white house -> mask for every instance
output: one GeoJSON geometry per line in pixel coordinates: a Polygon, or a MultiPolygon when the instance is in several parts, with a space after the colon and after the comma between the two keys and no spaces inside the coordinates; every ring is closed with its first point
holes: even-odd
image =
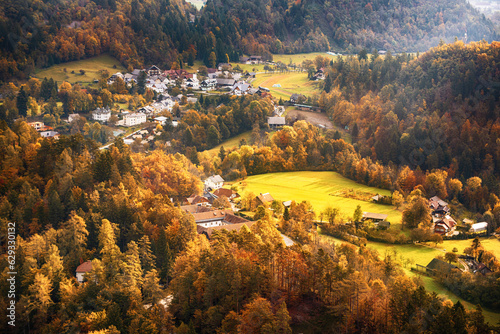
{"type": "Polygon", "coordinates": [[[93,120],[104,122],[106,122],[110,119],[111,115],[111,110],[108,108],[98,108],[92,112],[92,116],[93,120]]]}
{"type": "Polygon", "coordinates": [[[69,114],[68,117],[68,123],[73,123],[71,122],[76,121],[80,119],[80,115],[76,113],[72,113],[74,114],[69,114]]]}
{"type": "Polygon", "coordinates": [[[212,176],[211,176],[204,181],[205,188],[215,190],[220,188],[223,186],[224,180],[220,175],[214,175],[212,176]]]}
{"type": "Polygon", "coordinates": [[[146,121],[146,115],[143,113],[132,113],[134,114],[129,114],[124,116],[123,118],[124,122],[124,126],[133,126],[147,122],[146,121]]]}
{"type": "Polygon", "coordinates": [[[91,261],[87,261],[83,263],[76,268],[76,278],[79,283],[83,283],[85,274],[88,272],[90,272],[92,269],[92,263],[91,261]]]}

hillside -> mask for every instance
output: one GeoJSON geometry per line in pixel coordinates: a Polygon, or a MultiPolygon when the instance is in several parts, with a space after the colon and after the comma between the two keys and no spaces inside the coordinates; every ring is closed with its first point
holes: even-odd
{"type": "Polygon", "coordinates": [[[191,66],[195,59],[203,60],[206,65],[212,67],[218,62],[237,61],[241,54],[259,54],[270,60],[273,54],[334,50],[356,52],[363,48],[402,51],[424,51],[438,44],[441,39],[450,43],[456,37],[462,39],[467,31],[468,40],[494,40],[496,36],[493,24],[463,0],[441,0],[437,3],[430,0],[395,1],[387,2],[380,0],[370,2],[366,0],[338,2],[267,0],[249,1],[211,0],[198,12],[195,7],[181,0],[153,0],[145,2],[123,0],[43,1],[28,0],[21,2],[7,0],[0,3],[0,36],[8,36],[0,41],[0,81],[16,76],[22,80],[36,69],[60,63],[88,58],[105,53],[112,55],[128,68],[154,64],[164,67],[181,67],[186,63],[191,66]]]}
{"type": "Polygon", "coordinates": [[[392,50],[397,52],[424,51],[438,44],[441,39],[447,42],[453,41],[456,37],[462,39],[467,31],[467,41],[492,40],[496,37],[493,25],[464,0],[446,0],[432,1],[426,0],[396,1],[368,0],[348,1],[298,1],[294,2],[281,0],[240,1],[230,0],[214,0],[207,3],[199,22],[207,30],[215,31],[218,26],[224,43],[241,49],[246,53],[290,53],[320,51],[330,49],[354,52],[363,48],[392,50]]]}
{"type": "Polygon", "coordinates": [[[405,55],[396,57],[388,56],[382,59],[373,55],[365,60],[360,57],[353,57],[345,61],[334,63],[325,82],[325,92],[320,99],[320,105],[338,126],[349,126],[356,148],[363,156],[386,163],[394,163],[429,171],[438,168],[446,168],[448,174],[463,180],[475,176],[480,177],[485,187],[481,196],[477,193],[465,201],[478,210],[488,210],[488,190],[500,195],[498,184],[500,165],[499,145],[500,127],[499,123],[500,111],[499,107],[500,89],[498,85],[500,74],[497,65],[500,54],[500,45],[497,41],[490,44],[481,42],[465,45],[460,41],[453,44],[439,46],[414,59],[405,55]]]}

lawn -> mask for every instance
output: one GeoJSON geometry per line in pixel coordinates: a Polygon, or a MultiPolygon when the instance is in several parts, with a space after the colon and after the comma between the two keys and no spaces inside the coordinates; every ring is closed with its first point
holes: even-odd
{"type": "Polygon", "coordinates": [[[205,151],[211,154],[218,154],[220,150],[220,147],[223,146],[226,151],[232,149],[233,149],[238,147],[241,140],[244,139],[248,142],[249,142],[251,134],[251,131],[247,131],[249,132],[246,132],[231,138],[218,145],[211,149],[205,151]]]}
{"type": "Polygon", "coordinates": [[[294,200],[300,202],[305,200],[311,203],[317,215],[328,206],[338,207],[343,215],[347,217],[351,216],[358,205],[361,205],[362,210],[366,212],[384,213],[389,215],[388,220],[392,223],[398,225],[401,219],[401,212],[397,210],[392,206],[377,204],[360,200],[333,195],[343,190],[351,190],[375,194],[390,195],[390,191],[367,186],[359,184],[342,176],[338,173],[322,171],[318,172],[314,171],[304,171],[300,172],[295,172],[273,173],[251,176],[237,183],[240,192],[252,192],[256,194],[269,192],[275,198],[283,201],[290,200],[294,200]]]}
{"type": "Polygon", "coordinates": [[[76,83],[87,84],[85,85],[92,84],[95,79],[100,79],[99,71],[105,69],[109,71],[110,75],[119,72],[126,72],[126,69],[122,66],[118,60],[108,55],[101,55],[99,56],[83,60],[58,64],[42,70],[37,70],[36,75],[40,80],[46,77],[48,78],[52,78],[59,83],[66,81],[72,84],[76,83]],[[79,74],[81,69],[85,71],[84,75],[79,74]],[[74,74],[70,73],[74,70],[74,74]]]}
{"type": "Polygon", "coordinates": [[[282,98],[285,100],[289,100],[290,96],[295,93],[311,96],[315,93],[320,93],[317,87],[318,83],[314,81],[310,81],[307,76],[307,72],[291,72],[279,73],[275,73],[257,74],[256,78],[251,82],[254,87],[262,86],[270,89],[273,96],[277,98],[282,98]],[[282,87],[274,87],[272,86],[278,84],[282,87]]]}

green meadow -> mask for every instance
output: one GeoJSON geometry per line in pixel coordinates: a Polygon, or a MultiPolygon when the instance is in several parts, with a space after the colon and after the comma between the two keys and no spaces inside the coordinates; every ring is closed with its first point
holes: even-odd
{"type": "Polygon", "coordinates": [[[247,131],[249,132],[246,132],[236,136],[229,139],[209,150],[204,151],[213,154],[218,154],[220,150],[220,147],[223,146],[226,151],[229,150],[234,149],[239,147],[239,144],[242,139],[245,139],[247,143],[249,143],[251,134],[251,131],[247,131]]]}
{"type": "Polygon", "coordinates": [[[363,185],[348,179],[335,172],[321,171],[302,171],[298,172],[293,172],[273,173],[251,176],[242,181],[236,182],[241,193],[248,192],[252,192],[256,194],[269,192],[274,198],[282,201],[293,200],[297,202],[306,201],[310,201],[317,215],[329,206],[337,207],[345,217],[351,217],[358,204],[361,205],[361,211],[388,214],[388,219],[392,224],[399,225],[401,220],[401,212],[394,207],[389,205],[384,205],[356,199],[343,197],[340,193],[347,190],[353,192],[387,195],[391,195],[390,191],[363,185]]]}
{"type": "Polygon", "coordinates": [[[36,72],[36,77],[41,80],[44,78],[52,78],[59,83],[65,81],[71,83],[71,84],[78,83],[86,85],[93,84],[93,80],[101,78],[99,71],[104,69],[108,70],[111,75],[117,72],[126,72],[126,70],[117,59],[108,55],[101,55],[96,57],[54,65],[46,69],[41,69],[36,72]],[[85,74],[81,75],[80,70],[84,70],[85,74]]]}
{"type": "Polygon", "coordinates": [[[282,98],[289,101],[290,96],[295,93],[302,94],[306,96],[310,96],[316,93],[320,93],[318,86],[318,82],[309,80],[307,76],[307,72],[286,72],[282,73],[277,72],[273,73],[257,74],[256,78],[251,82],[254,87],[262,86],[270,89],[272,95],[277,98],[282,98]],[[279,85],[282,87],[273,87],[273,85],[279,85]]]}

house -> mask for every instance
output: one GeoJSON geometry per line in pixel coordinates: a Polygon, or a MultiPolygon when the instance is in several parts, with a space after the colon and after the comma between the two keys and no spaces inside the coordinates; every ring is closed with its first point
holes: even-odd
{"type": "Polygon", "coordinates": [[[213,210],[215,211],[200,212],[192,214],[197,225],[204,227],[208,227],[219,226],[226,224],[224,221],[227,213],[232,214],[232,210],[213,210]]]}
{"type": "Polygon", "coordinates": [[[244,222],[231,224],[219,225],[221,226],[206,227],[206,228],[199,225],[197,227],[197,231],[199,234],[203,234],[209,239],[210,239],[213,232],[217,231],[226,230],[230,232],[233,231],[239,232],[244,225],[246,225],[250,229],[255,222],[251,221],[246,221],[244,222]]]}
{"type": "Polygon", "coordinates": [[[72,113],[74,114],[69,114],[68,117],[68,123],[73,123],[71,122],[76,121],[80,119],[80,115],[76,113],[72,113]]]}
{"type": "Polygon", "coordinates": [[[200,85],[201,90],[206,91],[213,90],[216,88],[217,84],[217,80],[215,79],[206,79],[201,82],[200,85]]]}
{"type": "Polygon", "coordinates": [[[324,68],[321,68],[313,75],[312,80],[323,80],[325,79],[324,68]]]}
{"type": "Polygon", "coordinates": [[[167,119],[168,121],[168,118],[163,116],[158,116],[160,117],[156,117],[155,116],[154,121],[163,126],[164,124],[165,126],[167,119]]]}
{"type": "Polygon", "coordinates": [[[224,196],[228,198],[230,201],[241,196],[238,193],[231,189],[221,188],[218,189],[216,189],[213,194],[214,195],[218,197],[224,196]]]}
{"type": "Polygon", "coordinates": [[[54,129],[53,128],[44,124],[45,123],[40,121],[37,121],[33,122],[28,122],[27,124],[34,128],[34,129],[39,132],[46,131],[54,129]]]}
{"type": "Polygon", "coordinates": [[[211,208],[201,204],[195,204],[193,205],[184,205],[180,207],[184,212],[193,214],[195,213],[199,213],[212,211],[212,209],[211,208]]]}
{"type": "Polygon", "coordinates": [[[435,258],[426,266],[426,272],[434,275],[438,273],[443,273],[447,274],[451,272],[452,270],[457,269],[459,269],[457,267],[439,259],[435,258]]]}
{"type": "Polygon", "coordinates": [[[487,231],[488,223],[486,222],[481,222],[472,225],[469,231],[471,233],[478,233],[485,232],[487,231]]]}
{"type": "Polygon", "coordinates": [[[210,201],[205,196],[195,195],[191,195],[190,197],[186,198],[187,203],[190,205],[195,205],[210,204],[210,201]]]}
{"type": "Polygon", "coordinates": [[[133,126],[147,122],[146,121],[146,114],[142,113],[134,113],[132,114],[128,114],[123,117],[124,125],[125,126],[130,127],[128,126],[133,126]]]}
{"type": "Polygon", "coordinates": [[[235,83],[233,87],[232,88],[231,93],[238,96],[245,95],[251,86],[251,85],[243,81],[238,81],[240,82],[235,83]]]}
{"type": "Polygon", "coordinates": [[[48,131],[44,131],[40,132],[41,137],[46,138],[53,138],[57,140],[59,139],[59,133],[55,131],[49,130],[48,131]]]}
{"type": "Polygon", "coordinates": [[[377,222],[381,222],[386,220],[388,216],[387,214],[383,214],[367,212],[363,212],[362,221],[369,220],[370,220],[375,223],[377,222]]]}
{"type": "Polygon", "coordinates": [[[292,94],[289,101],[291,102],[289,103],[299,103],[306,100],[307,99],[304,95],[300,94],[293,93],[295,94],[292,94]]]}
{"type": "Polygon", "coordinates": [[[224,179],[219,175],[214,175],[212,176],[211,176],[204,181],[205,189],[210,190],[215,190],[223,187],[224,179]]]}
{"type": "Polygon", "coordinates": [[[85,274],[91,271],[92,269],[92,262],[90,261],[86,261],[78,266],[76,269],[76,278],[79,283],[83,283],[84,282],[85,274]]]}
{"type": "Polygon", "coordinates": [[[283,206],[286,207],[290,207],[292,203],[292,200],[290,200],[282,202],[283,206]]]}
{"type": "Polygon", "coordinates": [[[450,213],[450,210],[448,206],[448,203],[440,199],[438,196],[435,196],[429,199],[429,206],[432,210],[432,215],[445,215],[450,213]]]}
{"type": "Polygon", "coordinates": [[[456,223],[456,222],[451,216],[447,215],[443,217],[433,217],[434,228],[434,232],[440,234],[445,234],[451,232],[455,229],[456,223]]]}
{"type": "Polygon", "coordinates": [[[268,121],[267,122],[270,128],[273,129],[280,128],[287,124],[286,123],[285,117],[268,117],[268,121]]]}
{"type": "Polygon", "coordinates": [[[218,70],[223,71],[221,70],[226,69],[228,70],[232,69],[232,65],[228,63],[219,63],[217,66],[218,70]]]}
{"type": "Polygon", "coordinates": [[[260,193],[256,198],[258,205],[264,205],[272,203],[274,200],[274,198],[268,193],[260,193]]]}
{"type": "Polygon", "coordinates": [[[92,112],[92,119],[98,121],[102,122],[106,122],[110,119],[111,115],[111,110],[108,108],[98,108],[92,112]]]}
{"type": "Polygon", "coordinates": [[[376,195],[371,198],[374,202],[378,202],[385,197],[385,196],[377,194],[378,195],[376,195]]]}
{"type": "Polygon", "coordinates": [[[258,56],[252,55],[254,56],[246,57],[240,57],[240,62],[244,64],[258,64],[262,63],[262,56],[258,56]]]}
{"type": "Polygon", "coordinates": [[[148,75],[151,76],[159,76],[161,73],[161,71],[157,66],[153,65],[147,70],[148,75]]]}
{"type": "Polygon", "coordinates": [[[479,263],[475,269],[473,271],[474,275],[475,274],[479,273],[483,275],[487,275],[493,272],[492,270],[488,268],[485,264],[481,263],[479,263]]]}

